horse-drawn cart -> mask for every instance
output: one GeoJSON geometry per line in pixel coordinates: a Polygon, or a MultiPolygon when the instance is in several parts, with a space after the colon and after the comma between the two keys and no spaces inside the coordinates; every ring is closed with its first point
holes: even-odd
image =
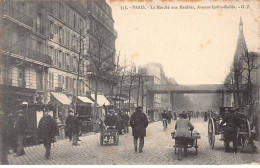
{"type": "MultiPolygon", "coordinates": [[[[210,111],[210,117],[208,121],[208,137],[210,148],[213,149],[215,144],[215,135],[221,135],[221,136],[220,140],[224,140],[226,138],[224,136],[225,126],[221,127],[220,126],[221,121],[225,118],[225,115],[235,108],[232,107],[220,107],[219,113],[210,111]]],[[[237,140],[238,138],[238,146],[241,146],[242,148],[248,145],[249,143],[249,139],[251,135],[250,126],[249,121],[246,114],[242,113],[237,111],[236,114],[239,120],[238,127],[237,140]]]]}

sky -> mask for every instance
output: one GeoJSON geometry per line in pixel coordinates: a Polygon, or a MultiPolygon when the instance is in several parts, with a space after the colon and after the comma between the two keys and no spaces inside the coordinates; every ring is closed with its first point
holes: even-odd
{"type": "Polygon", "coordinates": [[[118,34],[116,42],[116,49],[121,55],[126,57],[128,62],[133,61],[137,66],[152,62],[162,63],[166,76],[174,78],[179,84],[222,84],[229,70],[234,55],[239,32],[239,22],[241,17],[243,21],[245,38],[249,51],[259,51],[260,27],[259,1],[232,1],[228,0],[224,1],[217,0],[213,1],[185,2],[174,0],[171,2],[163,2],[159,0],[155,0],[152,2],[140,2],[133,0],[106,0],[112,9],[112,13],[114,20],[114,27],[118,34]],[[238,7],[250,5],[248,9],[242,8],[233,9],[151,9],[151,6],[155,7],[159,6],[180,7],[180,5],[187,6],[206,6],[217,5],[221,6],[226,5],[233,5],[238,7]],[[133,9],[132,5],[144,5],[145,9],[133,9]],[[128,10],[121,10],[121,6],[127,6],[128,10]]]}

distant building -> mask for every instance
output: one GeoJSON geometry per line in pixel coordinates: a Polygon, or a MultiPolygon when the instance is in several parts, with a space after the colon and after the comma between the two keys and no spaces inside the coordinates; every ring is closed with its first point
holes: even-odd
{"type": "Polygon", "coordinates": [[[251,103],[252,102],[260,101],[259,100],[259,53],[253,52],[249,52],[246,44],[243,32],[243,23],[241,18],[240,17],[239,30],[239,34],[235,53],[231,68],[229,74],[226,78],[224,83],[230,88],[228,89],[232,89],[236,92],[232,94],[227,96],[227,99],[226,106],[245,106],[249,104],[250,104],[249,96],[251,93],[252,97],[251,103]],[[248,84],[249,74],[250,74],[251,83],[251,87],[252,87],[251,91],[248,90],[249,85],[248,84]],[[251,72],[249,73],[248,68],[249,66],[249,68],[251,72]],[[246,60],[251,60],[249,61],[246,60]]]}

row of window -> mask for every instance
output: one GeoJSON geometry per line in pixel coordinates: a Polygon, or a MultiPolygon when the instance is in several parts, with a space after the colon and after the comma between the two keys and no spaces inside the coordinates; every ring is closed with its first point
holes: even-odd
{"type": "MultiPolygon", "coordinates": [[[[80,39],[76,33],[74,33],[67,29],[63,28],[63,26],[56,24],[51,20],[50,19],[49,31],[50,29],[49,34],[50,32],[49,37],[50,39],[55,41],[68,47],[74,50],[79,51],[80,46],[80,39]]],[[[81,43],[82,44],[83,44],[83,40],[81,43]]]]}
{"type": "Polygon", "coordinates": [[[82,60],[80,61],[80,65],[78,65],[79,63],[78,57],[72,54],[71,56],[69,53],[66,53],[61,50],[57,49],[52,46],[50,46],[49,49],[49,55],[52,59],[53,61],[53,65],[56,66],[60,68],[66,69],[70,71],[77,72],[78,70],[78,66],[80,66],[80,73],[82,74],[86,73],[86,66],[87,62],[86,60],[82,60]]]}
{"type": "Polygon", "coordinates": [[[60,2],[51,2],[50,7],[50,13],[59,18],[59,19],[63,21],[78,31],[84,27],[85,23],[84,24],[84,19],[77,14],[76,12],[71,10],[62,3],[60,2]]]}
{"type": "MultiPolygon", "coordinates": [[[[55,76],[55,73],[51,72],[49,72],[48,85],[48,89],[51,90],[55,90],[56,88],[57,87],[62,88],[63,91],[65,91],[76,94],[77,88],[77,82],[76,78],[72,78],[64,75],[61,75],[55,76]],[[54,81],[57,80],[59,81],[54,81]]],[[[84,81],[80,80],[79,83],[78,93],[81,94],[85,94],[86,92],[86,87],[84,81]]]]}

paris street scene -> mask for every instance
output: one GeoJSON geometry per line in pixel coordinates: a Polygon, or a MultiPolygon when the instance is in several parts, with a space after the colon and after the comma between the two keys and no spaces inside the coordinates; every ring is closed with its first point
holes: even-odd
{"type": "Polygon", "coordinates": [[[202,1],[196,2],[148,1],[136,2],[113,0],[59,0],[54,1],[46,0],[31,1],[27,0],[1,0],[0,5],[0,89],[0,139],[1,165],[256,165],[260,164],[259,149],[259,120],[260,110],[259,106],[260,64],[259,1],[233,2],[212,2],[202,1]]]}

